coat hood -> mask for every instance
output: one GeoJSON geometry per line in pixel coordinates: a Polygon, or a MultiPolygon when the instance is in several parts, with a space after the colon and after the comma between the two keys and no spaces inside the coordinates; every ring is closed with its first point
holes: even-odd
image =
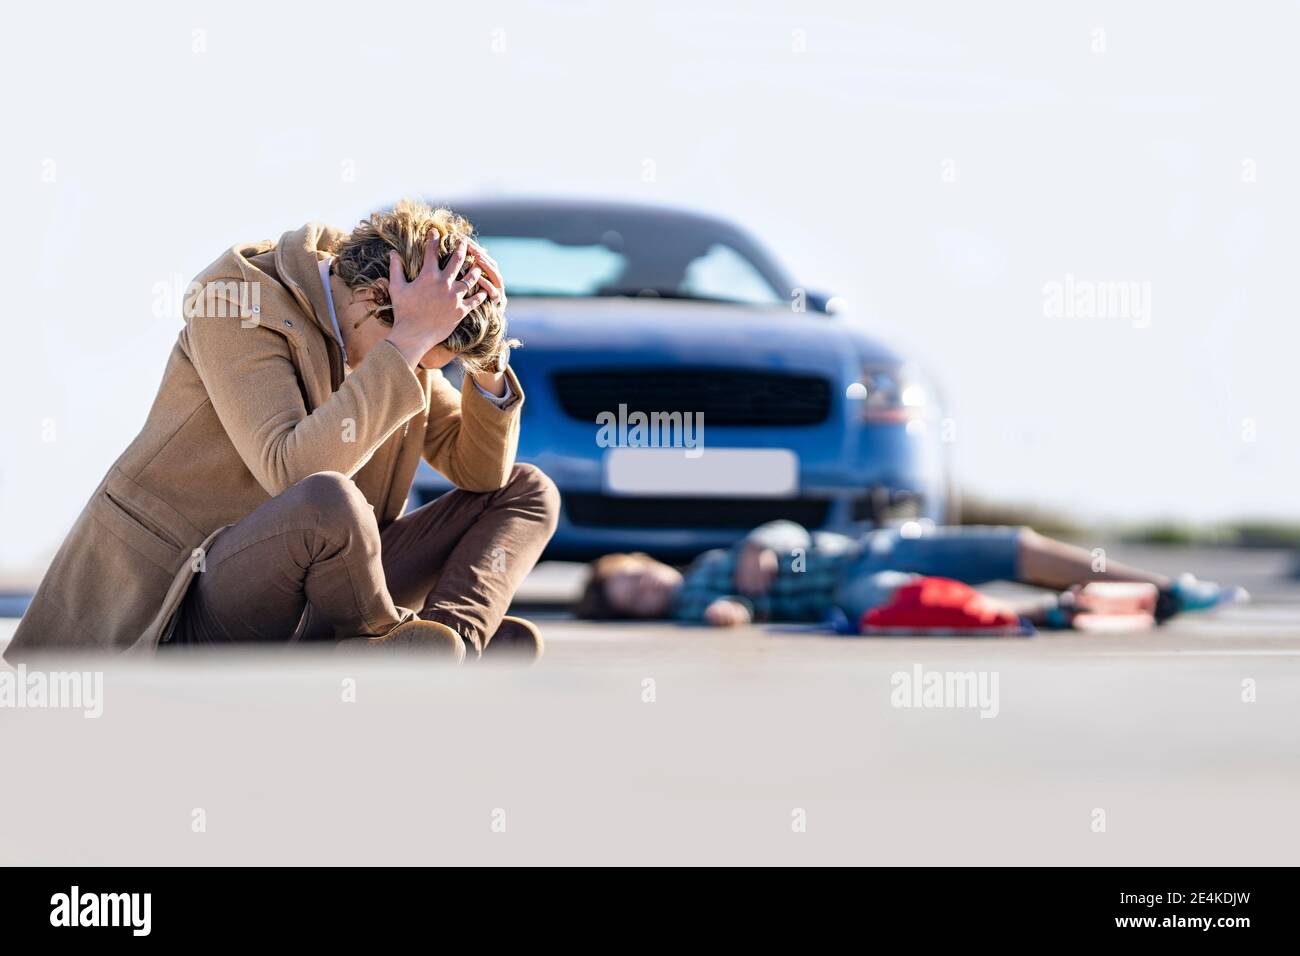
{"type": "Polygon", "coordinates": [[[204,314],[205,303],[197,297],[217,293],[245,319],[259,319],[263,303],[283,306],[291,304],[314,322],[327,339],[334,340],[327,302],[319,271],[319,261],[332,255],[347,235],[343,231],[311,221],[301,227],[285,232],[278,241],[267,240],[231,247],[197,275],[187,295],[184,315],[187,321],[204,314]],[[266,303],[267,298],[289,300],[266,303]],[[226,284],[232,280],[242,285],[233,287],[226,284]]]}
{"type": "Polygon", "coordinates": [[[273,330],[296,343],[303,343],[303,321],[292,316],[305,317],[322,334],[313,348],[320,349],[330,371],[331,387],[337,387],[344,375],[342,348],[335,336],[319,268],[319,261],[332,255],[347,235],[339,230],[313,222],[284,233],[279,240],[232,246],[199,274],[189,288],[183,314],[187,323],[201,316],[232,316],[273,330]]]}
{"type": "Polygon", "coordinates": [[[346,237],[340,230],[314,222],[310,222],[297,229],[285,232],[275,245],[273,257],[275,271],[280,280],[298,300],[304,311],[310,314],[327,337],[333,339],[333,328],[329,316],[329,309],[319,271],[320,261],[333,255],[346,237]]]}

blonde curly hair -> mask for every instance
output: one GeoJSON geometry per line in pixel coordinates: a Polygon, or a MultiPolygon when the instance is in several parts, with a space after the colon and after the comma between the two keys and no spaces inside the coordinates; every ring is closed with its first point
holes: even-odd
{"type": "MultiPolygon", "coordinates": [[[[394,319],[387,287],[390,251],[398,252],[407,281],[413,281],[423,268],[426,244],[435,234],[439,268],[445,266],[459,242],[473,235],[473,227],[465,218],[445,207],[436,208],[422,202],[403,199],[390,210],[380,210],[359,223],[338,246],[331,269],[354,293],[364,293],[373,307],[372,316],[390,326],[394,319]]],[[[468,313],[443,344],[472,373],[486,370],[495,371],[504,363],[509,348],[518,347],[518,340],[506,339],[506,320],[501,305],[488,299],[468,313]]],[[[474,266],[474,255],[469,254],[460,273],[462,277],[474,266]]]]}

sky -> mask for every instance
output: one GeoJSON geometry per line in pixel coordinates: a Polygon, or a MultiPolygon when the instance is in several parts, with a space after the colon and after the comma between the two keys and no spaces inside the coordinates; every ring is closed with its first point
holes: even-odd
{"type": "Polygon", "coordinates": [[[1220,520],[1239,516],[1298,517],[1293,487],[1300,463],[1293,385],[1299,340],[1292,264],[1297,261],[1300,142],[1295,116],[1297,6],[1177,3],[607,3],[184,3],[21,5],[9,10],[0,49],[8,134],[0,159],[7,316],[0,393],[0,578],[46,562],[104,472],[140,427],[179,327],[179,290],[230,244],[273,237],[312,218],[344,227],[402,195],[615,197],[705,210],[739,222],[775,252],[803,285],[842,296],[853,319],[909,351],[944,389],[960,486],[983,497],[1062,509],[1086,520],[1220,520]],[[1133,297],[1107,309],[1108,291],[1133,297]]]}

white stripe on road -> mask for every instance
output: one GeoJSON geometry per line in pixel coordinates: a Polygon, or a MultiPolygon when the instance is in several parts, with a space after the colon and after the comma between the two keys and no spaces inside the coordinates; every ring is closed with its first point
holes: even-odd
{"type": "Polygon", "coordinates": [[[1300,649],[1267,650],[1263,649],[1245,649],[1241,650],[1161,651],[1130,651],[1099,652],[1087,656],[1110,657],[1229,657],[1248,656],[1271,657],[1287,657],[1300,656],[1300,649]]]}

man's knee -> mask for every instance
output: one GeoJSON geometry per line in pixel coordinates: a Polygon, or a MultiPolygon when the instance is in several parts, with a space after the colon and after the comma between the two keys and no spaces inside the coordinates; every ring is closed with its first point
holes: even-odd
{"type": "Polygon", "coordinates": [[[554,482],[540,469],[532,464],[519,463],[514,466],[507,486],[512,498],[527,497],[544,514],[549,530],[553,532],[558,521],[560,506],[560,494],[554,482]]]}
{"type": "Polygon", "coordinates": [[[303,478],[284,493],[292,498],[295,504],[341,520],[349,520],[364,514],[370,510],[370,505],[352,480],[339,472],[318,472],[303,478]]]}

